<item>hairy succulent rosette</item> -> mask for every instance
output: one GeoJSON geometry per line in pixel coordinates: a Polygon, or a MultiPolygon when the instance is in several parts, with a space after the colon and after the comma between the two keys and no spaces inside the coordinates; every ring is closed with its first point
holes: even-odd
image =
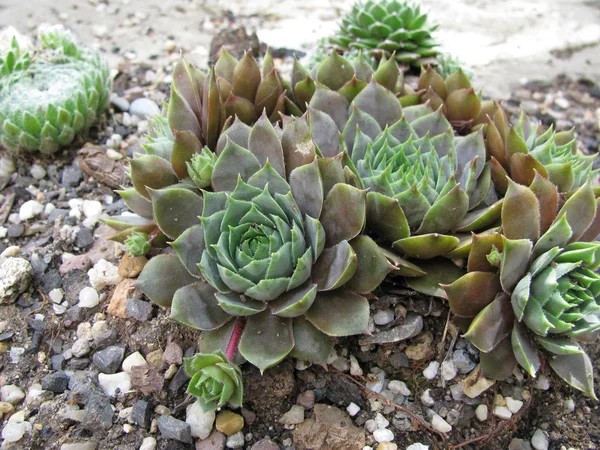
{"type": "Polygon", "coordinates": [[[147,234],[140,232],[134,232],[125,240],[125,244],[129,253],[134,256],[143,256],[147,254],[151,249],[151,245],[149,241],[149,237],[147,234]]]}
{"type": "Polygon", "coordinates": [[[592,168],[596,155],[585,156],[578,152],[574,131],[554,132],[553,128],[543,131],[540,125],[534,122],[522,111],[515,127],[509,125],[508,118],[499,103],[485,101],[478,122],[485,130],[487,150],[492,162],[492,175],[497,189],[503,194],[507,188],[507,176],[517,183],[529,185],[533,180],[537,172],[556,185],[561,193],[569,192],[582,186],[589,179],[593,179],[599,172],[592,168]]]}
{"type": "Polygon", "coordinates": [[[234,407],[241,407],[243,398],[243,384],[241,372],[238,366],[230,362],[223,352],[219,351],[209,354],[196,354],[192,357],[184,359],[184,367],[187,375],[191,378],[186,391],[196,397],[199,405],[204,412],[210,412],[228,403],[234,407]]]}
{"type": "Polygon", "coordinates": [[[0,143],[12,151],[37,151],[50,154],[71,143],[78,134],[87,130],[92,126],[108,105],[111,85],[107,63],[94,51],[77,46],[71,33],[59,26],[41,26],[39,32],[39,48],[32,54],[21,51],[16,40],[12,40],[12,47],[0,60],[0,143]]]}
{"type": "Polygon", "coordinates": [[[427,14],[421,13],[420,6],[406,1],[389,0],[369,0],[364,3],[358,2],[354,4],[352,10],[343,17],[339,30],[330,40],[336,47],[344,52],[359,49],[379,58],[383,56],[390,58],[393,53],[396,61],[418,67],[436,56],[438,52],[436,48],[438,45],[431,33],[438,27],[429,24],[427,14]]]}
{"type": "Polygon", "coordinates": [[[421,94],[421,102],[427,102],[432,109],[436,110],[440,108],[446,117],[451,123],[459,128],[468,127],[479,117],[481,110],[481,101],[479,97],[475,92],[468,77],[460,68],[449,75],[445,79],[435,70],[429,66],[423,69],[418,81],[418,89],[421,94]]]}
{"type": "Polygon", "coordinates": [[[393,268],[393,260],[369,238],[360,234],[364,226],[366,207],[366,192],[345,183],[343,167],[339,159],[317,160],[316,146],[311,138],[306,117],[287,119],[283,130],[274,128],[265,114],[252,128],[237,120],[222,136],[223,148],[218,146],[218,157],[213,169],[212,184],[213,192],[204,192],[202,197],[189,188],[177,186],[158,189],[149,188],[155,219],[162,232],[174,240],[171,245],[178,255],[159,255],[147,264],[139,279],[140,288],[152,300],[162,306],[171,306],[171,316],[177,321],[204,331],[201,342],[201,351],[208,352],[223,347],[239,318],[245,318],[245,326],[239,344],[239,352],[248,361],[263,370],[276,364],[289,354],[299,358],[315,361],[325,361],[331,347],[331,336],[344,336],[366,332],[369,314],[368,301],[360,294],[372,292],[393,268]]]}
{"type": "Polygon", "coordinates": [[[543,353],[554,371],[570,385],[594,397],[592,365],[578,341],[592,337],[592,333],[600,328],[600,277],[595,271],[600,264],[600,243],[592,242],[600,232],[599,209],[589,182],[574,192],[558,210],[559,195],[556,187],[538,174],[529,188],[510,181],[502,209],[502,235],[495,233],[475,235],[468,261],[468,273],[450,284],[443,286],[451,309],[465,326],[467,338],[481,351],[481,365],[485,376],[501,379],[509,376],[518,363],[533,377],[541,369],[543,353]]]}

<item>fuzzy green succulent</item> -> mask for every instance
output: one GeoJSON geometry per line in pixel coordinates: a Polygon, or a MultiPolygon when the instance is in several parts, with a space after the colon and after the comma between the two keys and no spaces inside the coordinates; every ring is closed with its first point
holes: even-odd
{"type": "Polygon", "coordinates": [[[264,114],[254,126],[250,127],[238,120],[221,135],[212,175],[212,191],[199,193],[188,185],[172,186],[171,180],[155,175],[154,180],[163,179],[163,185],[146,186],[156,223],[162,232],[171,239],[176,254],[158,255],[147,264],[139,278],[139,287],[152,300],[162,306],[171,307],[171,318],[202,331],[201,350],[206,353],[222,348],[237,321],[244,317],[245,324],[239,344],[239,352],[248,361],[263,370],[276,364],[289,354],[312,361],[325,361],[332,344],[329,336],[345,336],[367,331],[369,311],[368,302],[362,295],[375,289],[390,271],[396,269],[394,258],[367,236],[362,235],[366,211],[366,192],[346,183],[341,159],[317,159],[317,149],[310,135],[307,116],[286,119],[283,129],[274,128],[264,114]]]}
{"type": "Polygon", "coordinates": [[[589,181],[573,193],[559,209],[559,189],[537,173],[529,188],[510,181],[502,209],[502,233],[489,233],[475,236],[468,259],[468,273],[449,284],[442,286],[452,311],[458,317],[468,339],[481,351],[481,367],[486,376],[499,379],[507,378],[518,364],[532,376],[536,376],[542,365],[542,354],[546,358],[551,368],[570,385],[594,397],[592,364],[578,341],[592,337],[592,333],[600,328],[600,277],[595,271],[600,265],[600,243],[593,241],[600,232],[600,211],[589,181]]]}
{"type": "Polygon", "coordinates": [[[429,24],[427,14],[421,12],[420,6],[407,1],[387,0],[366,0],[368,1],[355,3],[350,11],[342,19],[339,31],[329,40],[338,49],[345,52],[355,49],[360,49],[379,59],[384,56],[388,58],[395,52],[394,59],[399,62],[409,64],[418,67],[438,54],[437,43],[431,34],[438,26],[429,24]]]}
{"type": "Polygon", "coordinates": [[[16,40],[12,40],[12,47],[0,60],[0,142],[11,151],[37,151],[50,154],[71,143],[78,134],[87,130],[94,124],[108,105],[111,85],[107,63],[94,51],[78,46],[71,33],[60,26],[42,27],[39,31],[39,48],[31,54],[20,50],[16,40]]]}
{"type": "Polygon", "coordinates": [[[134,256],[143,256],[147,254],[150,250],[151,246],[148,235],[142,232],[133,232],[125,241],[126,246],[129,253],[134,256]]]}

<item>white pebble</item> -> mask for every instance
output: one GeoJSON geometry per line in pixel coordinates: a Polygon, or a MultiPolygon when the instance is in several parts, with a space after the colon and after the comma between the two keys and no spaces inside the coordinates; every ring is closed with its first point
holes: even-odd
{"type": "Polygon", "coordinates": [[[98,293],[94,288],[90,287],[84,287],[79,294],[79,299],[78,306],[82,308],[93,308],[99,304],[99,297],[98,293]]]}
{"type": "Polygon", "coordinates": [[[363,371],[358,362],[356,358],[352,355],[349,357],[350,363],[350,374],[354,376],[361,376],[363,375],[363,371]]]}
{"type": "Polygon", "coordinates": [[[505,399],[506,405],[511,412],[511,413],[515,414],[516,413],[521,409],[523,405],[523,401],[513,399],[513,398],[509,397],[505,397],[505,399]]]}
{"type": "Polygon", "coordinates": [[[421,403],[425,406],[429,407],[434,406],[435,402],[431,395],[431,389],[426,389],[421,396],[421,403]]]}
{"type": "Polygon", "coordinates": [[[19,212],[19,219],[22,221],[26,221],[42,213],[44,206],[40,203],[34,200],[30,200],[21,205],[19,212]]]}
{"type": "Polygon", "coordinates": [[[535,450],[547,450],[549,446],[549,440],[547,432],[544,431],[538,428],[534,433],[531,439],[532,445],[535,450]]]}
{"type": "Polygon", "coordinates": [[[150,436],[143,439],[141,446],[140,445],[139,450],[155,450],[156,446],[157,446],[157,442],[155,438],[150,436]]]}
{"type": "Polygon", "coordinates": [[[186,408],[186,422],[191,426],[191,435],[202,440],[207,438],[211,433],[215,419],[215,411],[205,412],[204,413],[198,402],[194,402],[186,408]]]}
{"type": "Polygon", "coordinates": [[[445,421],[439,414],[433,412],[433,416],[431,422],[433,428],[443,433],[447,433],[451,431],[452,431],[452,426],[445,421]]]}
{"type": "Polygon", "coordinates": [[[408,447],[407,446],[406,450],[429,450],[429,446],[419,443],[416,443],[412,444],[408,447]]]}
{"type": "Polygon", "coordinates": [[[449,359],[442,362],[441,367],[441,374],[444,381],[450,381],[456,377],[457,373],[457,369],[455,363],[453,359],[449,359]]]}
{"type": "Polygon", "coordinates": [[[347,407],[346,409],[349,415],[353,417],[360,411],[360,407],[354,403],[352,401],[347,407]]]}
{"type": "Polygon", "coordinates": [[[475,414],[478,420],[482,422],[486,421],[488,418],[488,409],[487,405],[483,404],[479,404],[475,411],[475,414]]]}
{"type": "Polygon", "coordinates": [[[389,422],[381,413],[377,413],[374,420],[375,420],[376,426],[378,429],[381,428],[386,428],[389,426],[389,422]]]}
{"type": "Polygon", "coordinates": [[[25,398],[25,394],[22,389],[15,385],[4,385],[0,390],[0,397],[3,402],[7,402],[15,405],[25,398]]]}
{"type": "Polygon", "coordinates": [[[496,406],[495,406],[493,411],[495,416],[503,420],[507,420],[511,418],[512,417],[512,413],[507,407],[498,405],[496,406]]]}
{"type": "Polygon", "coordinates": [[[369,419],[365,422],[364,427],[369,433],[373,433],[374,432],[378,429],[375,420],[371,419],[369,419]]]}
{"type": "Polygon", "coordinates": [[[76,335],[77,333],[77,338],[82,339],[92,340],[93,339],[92,334],[92,325],[88,322],[83,322],[78,325],[76,335]]]}
{"type": "Polygon", "coordinates": [[[131,378],[129,374],[125,372],[120,372],[113,374],[108,374],[98,373],[98,382],[101,388],[105,394],[111,397],[115,397],[118,389],[122,393],[130,391],[131,385],[131,378]]]}
{"type": "Polygon", "coordinates": [[[91,344],[89,340],[84,338],[81,338],[76,340],[73,344],[71,349],[73,356],[78,357],[82,357],[87,355],[91,350],[91,344]]]}
{"type": "Polygon", "coordinates": [[[126,373],[131,374],[132,368],[136,366],[146,366],[147,362],[140,352],[135,352],[130,355],[123,360],[122,364],[122,368],[126,373]]]}
{"type": "Polygon", "coordinates": [[[42,166],[37,164],[33,164],[30,169],[30,173],[34,179],[39,180],[43,179],[46,175],[46,171],[42,166]]]}
{"type": "Polygon", "coordinates": [[[56,315],[61,315],[65,313],[67,309],[67,305],[55,304],[52,305],[53,310],[56,315]]]}
{"type": "Polygon", "coordinates": [[[98,291],[109,285],[116,285],[122,280],[118,272],[118,267],[111,263],[101,258],[88,272],[88,276],[91,284],[98,291]]]}
{"type": "Polygon", "coordinates": [[[440,367],[440,363],[436,361],[432,361],[424,370],[423,373],[424,377],[429,380],[433,380],[437,375],[440,367]]]}
{"type": "Polygon", "coordinates": [[[8,230],[6,227],[2,226],[0,226],[0,239],[5,238],[7,236],[8,230]]]}
{"type": "Polygon", "coordinates": [[[4,440],[4,442],[9,443],[16,442],[22,439],[26,431],[26,426],[24,422],[14,422],[10,423],[7,423],[2,430],[1,436],[4,440]]]}
{"type": "Polygon", "coordinates": [[[388,389],[395,395],[401,394],[402,395],[406,397],[411,396],[411,393],[412,394],[410,390],[407,386],[405,382],[397,380],[391,380],[388,385],[388,389]]]}
{"type": "Polygon", "coordinates": [[[394,435],[392,431],[388,429],[384,428],[376,429],[374,433],[373,431],[373,436],[376,441],[380,443],[383,442],[392,442],[394,439],[394,435]]]}
{"type": "Polygon", "coordinates": [[[534,387],[539,390],[548,390],[550,387],[550,380],[544,375],[540,375],[536,381],[534,387]]]}
{"type": "Polygon", "coordinates": [[[381,326],[387,325],[387,324],[391,323],[394,319],[394,311],[391,309],[383,309],[385,310],[381,310],[374,314],[373,319],[375,324],[381,326]]]}
{"type": "Polygon", "coordinates": [[[575,403],[573,399],[571,398],[564,400],[564,406],[567,413],[570,413],[574,412],[575,408],[575,403]]]}
{"type": "Polygon", "coordinates": [[[116,160],[114,161],[121,160],[123,157],[123,155],[115,150],[111,149],[109,149],[106,151],[106,155],[112,160],[116,160]]]}
{"type": "Polygon", "coordinates": [[[57,303],[55,304],[61,303],[64,297],[62,290],[58,288],[56,288],[52,290],[48,294],[53,303],[57,303]]]}
{"type": "Polygon", "coordinates": [[[366,387],[376,393],[380,393],[383,390],[385,382],[385,374],[380,368],[375,368],[371,374],[369,374],[369,378],[374,380],[366,383],[366,387]]]}
{"type": "Polygon", "coordinates": [[[244,435],[242,431],[240,431],[228,437],[226,443],[226,447],[234,449],[243,447],[245,442],[244,435]]]}

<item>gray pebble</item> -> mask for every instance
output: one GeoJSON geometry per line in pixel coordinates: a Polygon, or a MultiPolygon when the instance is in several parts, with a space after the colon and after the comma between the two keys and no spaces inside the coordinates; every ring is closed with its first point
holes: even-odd
{"type": "Polygon", "coordinates": [[[93,356],[93,362],[100,372],[107,374],[113,374],[117,372],[123,360],[125,352],[124,348],[116,346],[110,346],[102,350],[96,352],[93,356]]]}
{"type": "Polygon", "coordinates": [[[51,391],[58,394],[63,393],[67,389],[69,382],[69,377],[64,371],[60,371],[55,373],[50,374],[43,377],[41,381],[42,389],[46,390],[51,391]]]}
{"type": "Polygon", "coordinates": [[[69,365],[70,369],[75,370],[82,370],[88,367],[90,363],[90,359],[88,358],[73,358],[69,361],[69,365]]]}
{"type": "Polygon", "coordinates": [[[115,107],[118,111],[123,112],[125,112],[129,110],[130,106],[130,104],[128,100],[122,97],[115,97],[111,99],[111,105],[115,107]]]}
{"type": "Polygon", "coordinates": [[[149,402],[142,400],[138,400],[133,406],[131,414],[131,418],[133,422],[142,427],[148,429],[150,428],[152,413],[152,406],[149,402]]]}
{"type": "Polygon", "coordinates": [[[140,300],[133,298],[129,298],[126,302],[126,308],[127,316],[136,320],[141,321],[147,321],[151,319],[152,315],[152,304],[149,302],[140,300]]]}
{"type": "Polygon", "coordinates": [[[145,118],[160,114],[160,109],[156,103],[150,99],[146,98],[138,98],[132,102],[129,109],[129,113],[132,115],[136,115],[144,120],[145,118]]]}
{"type": "Polygon", "coordinates": [[[177,393],[188,381],[190,378],[185,370],[183,364],[174,376],[169,384],[169,391],[173,394],[177,393]]]}
{"type": "Polygon", "coordinates": [[[63,370],[65,366],[66,361],[64,357],[61,355],[53,355],[51,359],[51,363],[52,369],[56,371],[63,370]]]}
{"type": "Polygon", "coordinates": [[[82,171],[77,167],[74,166],[65,168],[62,175],[62,179],[61,184],[66,187],[74,187],[78,186],[82,178],[82,171]]]}
{"type": "Polygon", "coordinates": [[[453,351],[453,358],[455,365],[459,372],[459,373],[464,374],[469,373],[476,367],[476,363],[471,360],[469,353],[463,349],[453,351]]]}
{"type": "Polygon", "coordinates": [[[84,428],[95,431],[99,429],[103,429],[106,430],[112,427],[114,412],[109,400],[109,399],[102,395],[92,394],[89,398],[86,404],[85,413],[82,423],[84,428]]]}
{"type": "Polygon", "coordinates": [[[77,234],[76,241],[76,246],[81,249],[89,246],[93,244],[94,240],[91,230],[85,227],[82,227],[77,234]]]}
{"type": "Polygon", "coordinates": [[[25,229],[24,224],[20,223],[18,224],[12,224],[7,227],[7,236],[10,238],[17,238],[21,236],[24,232],[25,229]]]}
{"type": "Polygon", "coordinates": [[[163,437],[176,440],[187,443],[191,443],[192,442],[190,425],[169,415],[163,415],[158,418],[158,427],[160,432],[163,437]]]}

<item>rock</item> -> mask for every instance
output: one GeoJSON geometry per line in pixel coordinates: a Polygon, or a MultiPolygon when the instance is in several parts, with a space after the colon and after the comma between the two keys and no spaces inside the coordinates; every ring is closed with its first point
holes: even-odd
{"type": "Polygon", "coordinates": [[[452,431],[452,426],[438,414],[434,412],[431,420],[431,424],[434,429],[443,433],[447,433],[451,431],[452,431]]]}
{"type": "Polygon", "coordinates": [[[117,110],[121,112],[125,112],[129,110],[130,106],[130,104],[128,100],[122,97],[114,97],[112,98],[111,99],[111,105],[115,107],[116,109],[117,110]]]}
{"type": "Polygon", "coordinates": [[[364,345],[388,343],[398,342],[417,336],[421,331],[423,327],[423,317],[413,313],[407,315],[403,324],[388,330],[373,334],[373,335],[362,338],[359,342],[360,345],[364,345]]]}
{"type": "Polygon", "coordinates": [[[380,393],[383,389],[385,385],[385,372],[378,368],[374,368],[372,373],[369,378],[373,381],[366,382],[366,387],[376,393],[380,393]]]}
{"type": "Polygon", "coordinates": [[[219,413],[216,418],[216,429],[228,436],[230,436],[238,432],[243,428],[244,424],[244,420],[242,416],[231,411],[226,410],[219,413]]]}
{"type": "Polygon", "coordinates": [[[99,348],[103,348],[110,345],[114,344],[118,337],[115,329],[110,328],[108,323],[104,320],[100,320],[93,324],[91,331],[94,344],[99,348]]]}
{"type": "Polygon", "coordinates": [[[117,286],[114,291],[107,309],[108,313],[113,316],[123,318],[127,318],[127,312],[126,305],[128,298],[135,298],[135,292],[138,291],[134,285],[135,281],[131,279],[123,279],[117,286]]]}
{"type": "Polygon", "coordinates": [[[423,374],[425,378],[429,380],[433,380],[437,375],[440,367],[440,363],[436,361],[433,361],[423,370],[423,374]]]}
{"type": "Polygon", "coordinates": [[[107,396],[114,397],[119,393],[128,392],[131,388],[131,378],[129,374],[125,372],[120,372],[113,374],[98,374],[98,382],[102,390],[107,396]]]}
{"type": "Polygon", "coordinates": [[[160,114],[160,109],[157,104],[153,100],[146,98],[142,97],[134,100],[131,104],[129,108],[129,114],[138,116],[143,119],[150,118],[154,116],[160,114]]]}
{"type": "Polygon", "coordinates": [[[22,389],[15,385],[5,385],[0,388],[0,397],[2,402],[7,402],[11,404],[15,405],[25,398],[25,394],[22,389]]]}
{"type": "Polygon", "coordinates": [[[33,200],[29,200],[22,204],[19,210],[19,217],[20,221],[24,222],[37,216],[43,212],[44,208],[42,204],[37,201],[33,200]]]}
{"type": "Polygon", "coordinates": [[[392,442],[394,439],[394,435],[392,431],[388,429],[384,428],[379,428],[373,432],[373,436],[376,441],[380,443],[383,442],[392,442]]]}
{"type": "Polygon", "coordinates": [[[305,411],[303,407],[299,405],[293,405],[289,411],[279,418],[279,423],[286,425],[294,425],[302,423],[304,420],[304,411],[305,411]]]}
{"type": "Polygon", "coordinates": [[[515,439],[512,439],[509,445],[509,450],[531,450],[531,446],[529,442],[529,441],[517,438],[513,438],[515,439]]]}
{"type": "Polygon", "coordinates": [[[75,443],[63,444],[61,445],[60,450],[96,450],[99,443],[91,441],[88,440],[87,442],[75,443]]]}
{"type": "Polygon", "coordinates": [[[350,360],[350,374],[354,376],[359,376],[359,377],[363,375],[363,371],[354,355],[350,355],[349,362],[350,360]]]}
{"type": "Polygon", "coordinates": [[[359,406],[352,402],[347,406],[346,410],[351,417],[357,416],[356,415],[361,409],[359,406]]]}
{"type": "Polygon", "coordinates": [[[503,420],[507,420],[511,418],[512,416],[512,412],[505,406],[496,405],[493,410],[493,415],[503,420]]]}
{"type": "Polygon", "coordinates": [[[46,176],[46,171],[41,165],[37,164],[33,164],[30,169],[30,173],[33,178],[37,180],[41,180],[42,179],[46,176]]]}
{"type": "Polygon", "coordinates": [[[414,344],[408,346],[405,351],[407,357],[412,360],[419,361],[425,360],[431,357],[434,353],[433,336],[429,330],[420,334],[413,339],[414,344]]]}
{"type": "Polygon", "coordinates": [[[139,400],[132,406],[131,417],[132,421],[139,426],[148,429],[150,428],[152,413],[152,405],[147,401],[143,400],[139,400]]]}
{"type": "Polygon", "coordinates": [[[51,359],[51,364],[52,370],[56,371],[63,370],[65,366],[66,362],[66,361],[63,355],[53,355],[51,359]]]}
{"type": "Polygon", "coordinates": [[[119,284],[121,281],[121,276],[119,275],[117,266],[109,262],[104,259],[100,259],[88,272],[89,280],[93,288],[98,291],[102,290],[106,286],[119,284]]]}
{"type": "Polygon", "coordinates": [[[85,255],[71,255],[67,257],[63,254],[63,261],[59,269],[60,274],[64,275],[72,270],[77,270],[86,271],[90,269],[92,265],[92,261],[88,256],[84,254],[85,255]]]}
{"type": "Polygon", "coordinates": [[[190,425],[169,415],[163,415],[158,418],[158,427],[160,432],[163,437],[187,443],[191,443],[192,441],[190,425]]]}
{"type": "Polygon", "coordinates": [[[490,388],[495,382],[494,380],[488,379],[481,374],[481,370],[479,365],[475,370],[468,375],[461,383],[463,392],[466,396],[472,399],[477,397],[486,390],[490,388]]]}
{"type": "Polygon", "coordinates": [[[361,450],[365,445],[365,430],[355,426],[345,412],[335,407],[322,404],[316,404],[314,408],[314,415],[296,427],[293,433],[293,439],[296,450],[320,449],[331,448],[329,449],[361,450]]]}
{"type": "Polygon", "coordinates": [[[14,410],[14,406],[11,403],[7,402],[0,402],[0,414],[6,414],[11,412],[14,410]]]}
{"type": "Polygon", "coordinates": [[[202,440],[197,440],[196,443],[195,450],[221,450],[225,448],[226,439],[227,439],[225,435],[217,430],[214,430],[206,439],[202,440]]]}
{"type": "Polygon", "coordinates": [[[163,389],[164,381],[164,376],[155,366],[145,365],[138,365],[131,367],[131,381],[133,387],[141,391],[144,395],[148,396],[154,393],[159,392],[163,389]]]}
{"type": "Polygon", "coordinates": [[[537,379],[534,385],[534,388],[540,390],[548,390],[550,387],[550,381],[546,375],[540,374],[537,379]]]}
{"type": "Polygon", "coordinates": [[[139,275],[146,264],[147,264],[148,260],[145,256],[133,256],[126,252],[122,258],[119,264],[118,269],[118,273],[121,277],[126,278],[135,278],[139,275]]]}
{"type": "Polygon", "coordinates": [[[10,303],[15,301],[19,295],[27,290],[33,276],[33,269],[28,260],[21,258],[13,257],[11,258],[0,258],[0,303],[10,303]]]}
{"type": "Polygon", "coordinates": [[[531,444],[535,450],[547,450],[549,446],[549,440],[547,432],[538,428],[534,433],[531,439],[531,444]]]}
{"type": "Polygon", "coordinates": [[[82,357],[87,355],[91,350],[91,343],[88,339],[84,338],[78,338],[73,344],[71,349],[73,356],[78,357],[82,357]]]}
{"type": "Polygon", "coordinates": [[[442,379],[445,381],[450,381],[456,377],[457,373],[457,369],[453,360],[454,359],[447,359],[442,362],[441,367],[441,371],[442,379]]]}
{"type": "Polygon", "coordinates": [[[82,173],[79,167],[74,166],[65,168],[62,174],[61,185],[68,187],[73,187],[78,186],[82,178],[82,173]]]}
{"type": "Polygon", "coordinates": [[[181,365],[183,361],[183,350],[179,345],[174,342],[169,342],[163,352],[162,358],[164,363],[168,364],[172,364],[181,365]]]}
{"type": "Polygon", "coordinates": [[[75,246],[81,249],[88,247],[93,244],[94,240],[92,232],[89,228],[84,227],[79,230],[77,234],[76,242],[75,246]]]}
{"type": "Polygon", "coordinates": [[[41,381],[41,385],[43,390],[51,391],[58,394],[62,393],[67,389],[69,382],[69,376],[63,371],[58,371],[58,372],[44,376],[41,381]]]}
{"type": "Polygon", "coordinates": [[[24,422],[10,422],[6,424],[2,430],[1,436],[4,440],[5,443],[10,443],[17,442],[22,439],[26,432],[27,428],[24,422]]]}
{"type": "Polygon", "coordinates": [[[407,446],[406,450],[429,450],[429,446],[419,443],[416,443],[412,444],[408,447],[407,446]]]}
{"type": "Polygon", "coordinates": [[[114,374],[120,366],[123,360],[125,351],[124,348],[116,346],[110,346],[102,350],[96,352],[93,356],[93,362],[100,372],[107,374],[114,374]]]}
{"type": "Polygon", "coordinates": [[[215,411],[204,412],[197,401],[186,407],[186,421],[190,426],[191,432],[191,436],[201,439],[207,439],[212,430],[215,420],[215,411]]]}
{"type": "Polygon", "coordinates": [[[476,367],[476,363],[472,361],[467,351],[463,349],[453,351],[453,358],[456,368],[460,374],[465,374],[470,372],[476,367]]]}
{"type": "Polygon", "coordinates": [[[306,409],[312,409],[315,403],[315,392],[312,390],[308,390],[299,394],[297,398],[296,403],[300,405],[306,409]]]}
{"type": "Polygon", "coordinates": [[[244,419],[245,424],[250,425],[251,425],[255,422],[256,418],[256,414],[254,412],[242,407],[240,412],[242,416],[244,419]]]}
{"type": "Polygon", "coordinates": [[[373,320],[376,325],[380,326],[384,326],[390,323],[394,320],[394,312],[392,309],[388,308],[379,311],[373,315],[373,320]]]}
{"type": "Polygon", "coordinates": [[[432,398],[431,393],[431,389],[426,389],[421,396],[421,403],[425,406],[430,407],[434,405],[436,401],[432,398]]]}
{"type": "Polygon", "coordinates": [[[92,308],[96,307],[99,303],[99,297],[98,293],[94,288],[90,287],[84,287],[79,294],[79,301],[77,306],[81,308],[92,308]]]}
{"type": "Polygon", "coordinates": [[[139,446],[139,450],[155,450],[157,445],[157,442],[155,438],[151,436],[144,438],[140,447],[139,446]]]}
{"type": "Polygon", "coordinates": [[[410,390],[407,386],[405,382],[397,380],[391,380],[388,385],[388,389],[395,395],[401,394],[402,395],[406,397],[411,396],[412,392],[410,390]]]}
{"type": "Polygon", "coordinates": [[[375,418],[375,422],[376,428],[386,428],[389,426],[389,422],[381,413],[377,413],[375,418]]]}
{"type": "Polygon", "coordinates": [[[83,427],[90,430],[95,431],[99,429],[107,430],[111,428],[114,414],[113,408],[108,398],[96,394],[92,394],[86,403],[85,412],[82,423],[83,427]]]}
{"type": "Polygon", "coordinates": [[[25,230],[25,225],[21,223],[17,224],[12,224],[8,226],[7,230],[7,234],[8,238],[17,238],[23,235],[23,234],[25,230]]]}
{"type": "Polygon", "coordinates": [[[228,437],[226,443],[226,447],[229,448],[234,449],[241,448],[243,447],[245,442],[243,433],[240,431],[228,437]]]}
{"type": "Polygon", "coordinates": [[[488,418],[488,409],[487,405],[483,404],[479,404],[481,405],[478,405],[475,411],[476,418],[480,421],[483,422],[487,420],[488,418]]]}
{"type": "Polygon", "coordinates": [[[139,352],[135,352],[130,355],[123,360],[122,367],[123,371],[127,373],[131,374],[131,369],[136,366],[146,366],[147,363],[143,356],[139,352]]]}
{"type": "Polygon", "coordinates": [[[523,405],[523,401],[513,399],[513,398],[509,397],[505,397],[506,405],[511,412],[511,413],[515,414],[521,409],[523,405]]]}
{"type": "Polygon", "coordinates": [[[152,304],[149,302],[140,300],[133,298],[128,298],[126,301],[126,315],[130,318],[140,321],[149,321],[152,317],[152,304]]]}
{"type": "Polygon", "coordinates": [[[267,438],[264,438],[254,444],[250,449],[251,450],[280,450],[280,447],[274,442],[267,438]]]}
{"type": "Polygon", "coordinates": [[[84,200],[82,204],[82,211],[85,217],[89,219],[95,219],[99,218],[102,214],[103,210],[102,205],[99,201],[95,200],[84,200]]]}
{"type": "Polygon", "coordinates": [[[377,445],[376,450],[396,450],[399,448],[398,447],[395,443],[391,442],[382,442],[377,445]]]}

